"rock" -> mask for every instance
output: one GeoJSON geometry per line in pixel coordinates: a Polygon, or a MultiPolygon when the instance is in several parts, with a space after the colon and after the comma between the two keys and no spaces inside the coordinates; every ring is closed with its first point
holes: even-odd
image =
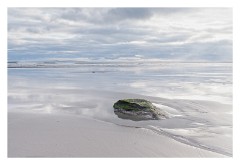
{"type": "Polygon", "coordinates": [[[113,106],[114,110],[114,112],[119,118],[126,119],[130,119],[135,121],[146,120],[153,120],[166,119],[167,117],[166,113],[165,113],[158,108],[154,106],[151,102],[143,99],[123,99],[125,100],[120,100],[116,102],[113,106]]]}

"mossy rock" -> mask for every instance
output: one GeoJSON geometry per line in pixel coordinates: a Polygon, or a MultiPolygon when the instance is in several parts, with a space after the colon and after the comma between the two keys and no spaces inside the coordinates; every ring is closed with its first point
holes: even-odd
{"type": "Polygon", "coordinates": [[[157,120],[167,118],[167,117],[166,113],[165,113],[158,108],[154,106],[151,102],[143,99],[125,99],[117,101],[113,106],[115,115],[116,114],[119,118],[128,119],[136,121],[143,120],[157,120]]]}

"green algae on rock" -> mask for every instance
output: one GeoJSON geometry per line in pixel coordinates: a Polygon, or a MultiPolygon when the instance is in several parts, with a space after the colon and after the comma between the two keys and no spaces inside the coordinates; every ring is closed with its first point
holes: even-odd
{"type": "Polygon", "coordinates": [[[167,118],[167,115],[163,111],[156,107],[149,101],[142,99],[122,99],[124,100],[120,100],[115,103],[114,103],[113,107],[114,109],[114,113],[120,118],[124,119],[128,119],[136,121],[145,120],[156,120],[163,119],[167,118]]]}

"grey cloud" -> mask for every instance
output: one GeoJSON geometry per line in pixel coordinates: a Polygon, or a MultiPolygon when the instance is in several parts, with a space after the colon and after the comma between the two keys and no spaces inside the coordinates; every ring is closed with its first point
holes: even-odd
{"type": "Polygon", "coordinates": [[[109,10],[107,18],[111,18],[112,16],[112,20],[113,20],[117,19],[115,20],[132,19],[146,19],[152,16],[153,14],[152,10],[148,8],[115,8],[110,10],[109,10]]]}
{"type": "Polygon", "coordinates": [[[214,23],[214,18],[207,12],[216,13],[218,19],[221,16],[221,9],[215,10],[211,9],[191,8],[8,8],[8,37],[9,59],[30,59],[54,57],[89,57],[94,58],[103,57],[107,58],[127,56],[132,56],[136,54],[141,54],[148,58],[162,58],[192,60],[231,60],[232,50],[231,35],[232,31],[231,18],[226,14],[227,10],[224,10],[223,20],[219,19],[214,23]],[[150,19],[154,17],[154,22],[150,19]]]}
{"type": "Polygon", "coordinates": [[[82,20],[89,21],[94,23],[98,22],[119,21],[126,19],[141,19],[148,18],[153,14],[151,10],[152,9],[146,8],[99,8],[73,8],[71,9],[67,9],[63,10],[62,15],[61,13],[61,18],[72,20],[82,20]]]}
{"type": "Polygon", "coordinates": [[[94,24],[105,23],[109,24],[110,23],[118,23],[123,21],[140,20],[148,19],[155,15],[164,15],[162,16],[177,14],[189,12],[194,11],[192,10],[196,11],[199,9],[185,8],[99,8],[73,8],[69,9],[63,9],[60,17],[67,20],[81,21],[85,21],[94,24]]]}

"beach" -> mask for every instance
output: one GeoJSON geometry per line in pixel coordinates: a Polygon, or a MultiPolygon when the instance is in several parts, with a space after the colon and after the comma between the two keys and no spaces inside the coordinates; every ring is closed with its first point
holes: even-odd
{"type": "Polygon", "coordinates": [[[226,156],[192,146],[184,144],[165,136],[144,128],[138,128],[115,125],[111,123],[72,115],[61,115],[31,114],[24,114],[12,113],[8,115],[11,122],[9,124],[9,147],[8,152],[10,157],[226,157],[226,156]]]}
{"type": "Polygon", "coordinates": [[[123,65],[97,64],[87,64],[83,66],[59,65],[50,66],[47,64],[40,67],[30,64],[26,67],[8,68],[8,157],[232,157],[232,84],[231,63],[200,64],[196,63],[158,63],[149,65],[145,63],[141,64],[129,63],[123,65]],[[168,114],[170,118],[161,120],[133,121],[119,118],[114,114],[113,105],[116,101],[125,98],[139,98],[148,100],[168,114]]]}

